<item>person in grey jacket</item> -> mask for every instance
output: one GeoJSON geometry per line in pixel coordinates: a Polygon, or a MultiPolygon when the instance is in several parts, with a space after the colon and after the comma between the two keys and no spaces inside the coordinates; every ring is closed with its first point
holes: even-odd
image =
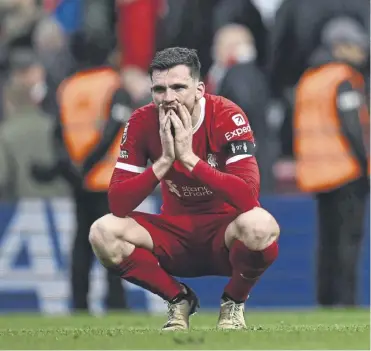
{"type": "Polygon", "coordinates": [[[68,189],[65,183],[61,180],[56,180],[48,184],[41,184],[33,179],[31,175],[31,167],[34,162],[42,162],[50,165],[53,161],[52,141],[51,139],[53,127],[52,118],[44,113],[34,104],[29,90],[27,86],[9,82],[5,89],[5,100],[6,104],[5,113],[5,118],[0,125],[0,199],[9,201],[16,200],[20,198],[32,198],[37,197],[48,198],[58,196],[66,196],[68,189]]]}

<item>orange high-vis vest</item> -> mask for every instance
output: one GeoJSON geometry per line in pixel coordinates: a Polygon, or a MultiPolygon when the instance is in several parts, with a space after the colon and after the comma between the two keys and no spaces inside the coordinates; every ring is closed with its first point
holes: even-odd
{"type": "MultiPolygon", "coordinates": [[[[78,166],[82,165],[85,159],[99,142],[106,123],[109,117],[110,104],[114,93],[120,86],[119,74],[109,67],[104,67],[80,72],[62,82],[58,92],[58,96],[60,107],[60,115],[63,133],[63,139],[72,161],[78,166]]],[[[122,131],[117,134],[104,158],[94,166],[92,170],[87,174],[84,180],[84,187],[88,190],[96,192],[101,191],[107,191],[116,161],[120,151],[120,146],[122,131]]]]}
{"type": "MultiPolygon", "coordinates": [[[[298,187],[305,192],[324,192],[333,190],[361,177],[362,171],[360,164],[352,152],[349,142],[342,133],[341,126],[337,110],[337,90],[340,84],[347,80],[351,82],[353,88],[363,90],[364,86],[364,81],[362,76],[348,65],[340,63],[331,63],[320,67],[307,70],[300,80],[296,92],[295,108],[293,125],[294,129],[294,152],[296,159],[296,176],[298,187]]],[[[370,123],[368,110],[365,104],[360,114],[360,120],[362,127],[364,143],[369,156],[369,133],[370,123]]]]}

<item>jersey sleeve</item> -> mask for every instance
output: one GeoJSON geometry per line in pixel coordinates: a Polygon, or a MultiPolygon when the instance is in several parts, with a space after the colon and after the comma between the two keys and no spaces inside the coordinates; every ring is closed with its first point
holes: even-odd
{"type": "Polygon", "coordinates": [[[144,172],[148,160],[148,156],[146,138],[146,133],[144,119],[140,116],[138,112],[134,112],[134,113],[126,124],[122,135],[120,147],[120,153],[115,168],[133,173],[140,173],[144,172]]]}
{"type": "Polygon", "coordinates": [[[145,119],[137,112],[134,113],[127,123],[122,136],[119,156],[113,172],[108,192],[108,199],[110,211],[116,216],[121,217],[125,217],[138,206],[147,197],[151,194],[159,182],[154,173],[152,166],[146,168],[148,158],[146,137],[148,134],[145,128],[145,119]]]}
{"type": "Polygon", "coordinates": [[[222,101],[224,105],[218,104],[219,111],[214,111],[214,123],[211,136],[210,143],[216,152],[224,152],[226,155],[225,171],[223,172],[212,167],[207,163],[201,160],[196,164],[192,171],[193,176],[201,182],[207,185],[215,192],[219,194],[225,201],[243,213],[259,205],[258,199],[260,183],[258,167],[256,161],[253,157],[255,145],[252,131],[248,120],[245,114],[234,104],[227,100],[222,101]]]}
{"type": "Polygon", "coordinates": [[[247,117],[243,111],[236,105],[231,103],[226,107],[221,109],[215,116],[214,137],[214,143],[218,151],[223,151],[226,155],[226,165],[236,162],[243,159],[251,157],[255,155],[256,145],[251,127],[247,117]]]}

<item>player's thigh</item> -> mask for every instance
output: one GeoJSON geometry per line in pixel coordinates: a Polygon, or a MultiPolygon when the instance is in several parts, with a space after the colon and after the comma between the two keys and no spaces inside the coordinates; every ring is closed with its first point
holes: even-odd
{"type": "Polygon", "coordinates": [[[227,276],[231,276],[232,272],[232,268],[229,259],[229,251],[225,241],[225,234],[228,227],[238,215],[237,213],[234,212],[230,213],[212,215],[210,219],[205,215],[205,221],[202,225],[205,229],[200,235],[205,236],[205,241],[203,245],[203,250],[197,255],[199,263],[204,265],[205,275],[227,276]]]}
{"type": "Polygon", "coordinates": [[[194,276],[192,265],[194,264],[194,260],[192,259],[191,242],[189,239],[193,229],[193,220],[188,216],[150,215],[136,212],[129,215],[142,227],[145,228],[151,237],[153,244],[153,253],[157,258],[161,267],[170,274],[176,276],[194,276]]]}
{"type": "Polygon", "coordinates": [[[98,236],[102,242],[109,241],[118,241],[128,243],[138,247],[144,248],[149,250],[153,250],[153,242],[151,236],[145,227],[141,226],[137,221],[130,217],[121,218],[117,217],[112,214],[107,214],[93,223],[90,233],[90,240],[94,240],[93,236],[98,236]]]}

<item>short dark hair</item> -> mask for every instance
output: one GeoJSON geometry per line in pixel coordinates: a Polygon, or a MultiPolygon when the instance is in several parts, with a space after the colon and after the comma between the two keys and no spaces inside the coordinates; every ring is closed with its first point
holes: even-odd
{"type": "Polygon", "coordinates": [[[167,70],[179,65],[184,65],[189,67],[191,76],[198,79],[200,78],[201,63],[200,62],[197,54],[197,50],[193,49],[186,48],[180,47],[174,47],[170,48],[167,48],[163,50],[156,53],[154,58],[151,63],[149,69],[149,73],[152,79],[153,71],[158,70],[162,71],[167,70]]]}

